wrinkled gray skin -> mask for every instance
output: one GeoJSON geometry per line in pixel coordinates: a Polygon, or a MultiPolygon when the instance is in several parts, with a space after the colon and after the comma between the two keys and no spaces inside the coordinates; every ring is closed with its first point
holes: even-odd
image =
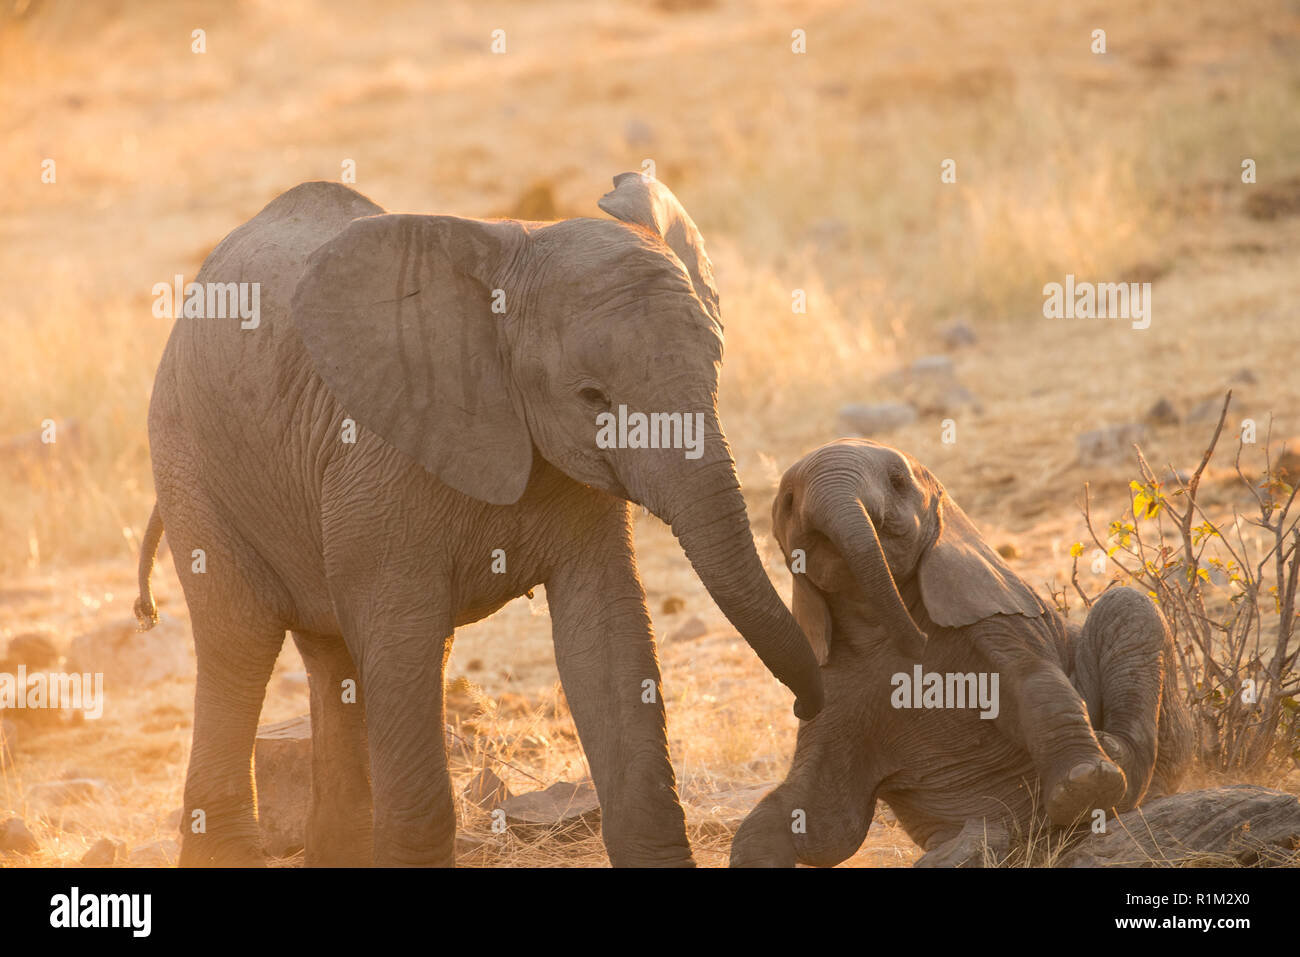
{"type": "MultiPolygon", "coordinates": [[[[384,213],[363,196],[338,184],[308,183],[287,192],[226,238],[206,261],[196,281],[260,282],[261,325],[241,330],[238,319],[178,319],[157,373],[148,422],[158,503],[192,618],[198,665],[193,743],[182,820],[203,809],[206,833],[183,832],[182,865],[261,863],[249,763],[265,687],[286,631],[291,631],[310,672],[314,781],[306,850],[308,863],[412,865],[451,865],[455,822],[443,737],[443,671],[455,627],[480,619],[538,584],[546,584],[559,672],[602,805],[604,841],[616,865],[684,865],[692,862],[667,747],[662,693],[647,703],[644,682],[660,682],[654,640],[633,553],[629,501],[641,504],[670,525],[710,594],[768,666],[797,696],[796,711],[810,718],[822,705],[815,657],[757,558],[733,462],[714,407],[722,340],[711,268],[697,229],[669,191],[652,179],[624,173],[599,205],[619,220],[578,219],[549,224],[384,213]],[[707,438],[703,457],[690,461],[681,450],[598,449],[596,414],[620,403],[632,411],[704,413],[707,438]],[[342,703],[342,683],[356,677],[364,694],[362,706],[342,703]],[[206,555],[206,573],[191,571],[196,548],[206,555]],[[505,553],[505,573],[492,571],[497,549],[505,553]],[[356,420],[356,443],[344,442],[348,420],[356,420]]],[[[142,557],[141,617],[151,622],[150,546],[142,557]]]]}
{"type": "Polygon", "coordinates": [[[986,543],[932,474],[908,455],[867,440],[839,440],[805,456],[785,473],[773,507],[774,532],[792,568],[796,548],[806,555],[806,573],[794,573],[794,612],[822,661],[827,705],[816,719],[800,724],[792,767],[783,783],[761,801],[736,834],[731,853],[732,865],[835,865],[855,853],[866,836],[878,797],[888,802],[910,837],[929,852],[927,863],[961,861],[959,834],[1005,833],[1027,824],[1035,811],[1064,826],[1097,808],[1121,810],[1174,790],[1191,756],[1191,723],[1178,691],[1171,639],[1154,604],[1136,591],[1116,587],[1093,605],[1081,629],[1047,608],[986,543]],[[911,674],[918,661],[926,673],[999,673],[1000,715],[982,719],[978,709],[895,709],[893,674],[911,674]],[[804,833],[791,827],[802,810],[804,833]]]}

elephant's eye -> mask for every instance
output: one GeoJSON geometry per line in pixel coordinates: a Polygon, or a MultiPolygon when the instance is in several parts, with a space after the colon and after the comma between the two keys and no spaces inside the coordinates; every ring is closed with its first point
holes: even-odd
{"type": "Polygon", "coordinates": [[[603,391],[598,388],[589,386],[579,390],[579,397],[587,404],[595,408],[606,409],[610,408],[610,402],[609,398],[603,391]]]}

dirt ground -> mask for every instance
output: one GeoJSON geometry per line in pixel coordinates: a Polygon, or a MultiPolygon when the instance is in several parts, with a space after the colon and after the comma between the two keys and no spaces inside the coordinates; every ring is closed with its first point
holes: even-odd
{"type": "MultiPolygon", "coordinates": [[[[185,603],[168,554],[154,576],[163,623],[152,638],[134,635],[135,557],[153,499],[145,420],[152,377],[171,323],[152,317],[152,284],[194,274],[210,248],[277,194],[306,179],[334,179],[354,160],[358,189],[389,209],[540,219],[593,214],[613,175],[649,160],[700,225],[716,267],[727,340],[720,404],[764,557],[779,591],[789,597],[789,580],[771,537],[768,510],[781,472],[802,453],[844,433],[835,413],[844,403],[892,400],[912,387],[891,375],[923,356],[947,355],[963,398],[879,437],[925,461],[1017,571],[1045,594],[1069,581],[1071,544],[1087,540],[1078,505],[1086,481],[1098,516],[1118,517],[1136,472],[1130,453],[1082,462],[1077,437],[1086,431],[1138,422],[1163,397],[1180,421],[1147,427],[1142,443],[1150,462],[1194,468],[1230,386],[1233,432],[1250,416],[1276,441],[1300,435],[1300,109],[1300,12],[1271,2],[1095,3],[1085,9],[1013,0],[1001,4],[639,0],[588,3],[66,3],[18,0],[0,14],[0,336],[8,354],[0,395],[0,652],[21,636],[40,634],[68,664],[88,638],[117,645],[102,719],[20,716],[13,764],[0,771],[0,818],[23,817],[40,848],[0,864],[72,865],[102,836],[137,848],[135,864],[169,860],[190,745],[194,666],[185,603]],[[1152,325],[1141,331],[1118,319],[1044,319],[1042,286],[1065,276],[1153,283],[1152,325]],[[958,320],[975,333],[974,344],[952,346],[942,332],[958,320]],[[158,656],[163,677],[131,665],[134,647],[158,656]],[[94,782],[71,799],[41,786],[63,780],[94,782]],[[62,430],[54,447],[38,442],[47,419],[62,430]],[[807,313],[791,313],[792,289],[807,293],[807,313]],[[791,52],[791,31],[806,30],[807,53],[791,52]],[[1107,30],[1107,53],[1089,51],[1096,28],[1107,30]],[[506,53],[490,52],[494,29],[505,30],[506,53]],[[206,53],[192,53],[193,30],[206,30],[206,53]],[[956,159],[956,183],[939,178],[946,158],[956,159]],[[42,182],[43,160],[56,161],[56,182],[42,182]],[[1259,179],[1241,182],[1247,157],[1259,179]]],[[[760,794],[784,775],[797,729],[789,697],[716,609],[665,526],[643,514],[636,523],[638,557],[659,641],[671,747],[698,861],[724,866],[731,832],[760,794]]],[[[455,790],[489,766],[517,793],[588,775],[558,686],[543,590],[458,633],[450,667],[455,790]]],[[[485,813],[460,801],[466,865],[606,865],[598,839],[526,841],[492,834],[485,813]]],[[[920,855],[883,806],[852,866],[907,866],[920,855]]],[[[307,712],[303,665],[289,643],[269,687],[264,723],[307,712]]],[[[1226,512],[1237,503],[1226,457],[1211,469],[1208,504],[1226,512]]],[[[1300,792],[1300,774],[1262,782],[1300,792]]],[[[1084,568],[1083,582],[1095,592],[1107,578],[1084,568]]]]}

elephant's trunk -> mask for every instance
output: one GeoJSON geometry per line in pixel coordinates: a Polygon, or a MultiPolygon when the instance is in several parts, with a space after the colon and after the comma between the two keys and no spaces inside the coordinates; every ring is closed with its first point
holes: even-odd
{"type": "Polygon", "coordinates": [[[823,706],[823,686],[817,662],[807,639],[772,585],[755,548],[746,509],[728,447],[719,427],[714,424],[705,447],[711,451],[704,461],[690,463],[689,478],[669,491],[663,504],[647,503],[655,514],[670,525],[694,569],[718,606],[758,655],[769,671],[796,694],[795,715],[809,721],[823,706]]]}
{"type": "Polygon", "coordinates": [[[908,611],[896,584],[873,523],[856,489],[850,484],[825,482],[807,490],[802,507],[808,526],[814,527],[829,539],[848,566],[863,598],[873,606],[901,652],[918,660],[925,646],[926,636],[918,627],[908,611]]]}

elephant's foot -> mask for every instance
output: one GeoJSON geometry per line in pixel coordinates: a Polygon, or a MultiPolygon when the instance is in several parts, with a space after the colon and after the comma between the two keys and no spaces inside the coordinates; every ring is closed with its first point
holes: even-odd
{"type": "Polygon", "coordinates": [[[931,841],[926,853],[914,863],[914,867],[937,868],[976,868],[995,865],[1009,854],[1011,843],[1010,833],[1001,823],[987,821],[982,818],[967,821],[957,836],[939,842],[931,841]]]}
{"type": "Polygon", "coordinates": [[[224,840],[208,835],[185,835],[182,840],[178,867],[236,868],[262,868],[266,866],[266,858],[258,840],[245,838],[224,840]]]}
{"type": "Polygon", "coordinates": [[[1047,814],[1052,823],[1058,826],[1070,826],[1094,809],[1110,810],[1123,798],[1126,790],[1126,779],[1120,767],[1103,756],[1099,755],[1073,762],[1058,780],[1046,783],[1045,789],[1047,814]]]}

